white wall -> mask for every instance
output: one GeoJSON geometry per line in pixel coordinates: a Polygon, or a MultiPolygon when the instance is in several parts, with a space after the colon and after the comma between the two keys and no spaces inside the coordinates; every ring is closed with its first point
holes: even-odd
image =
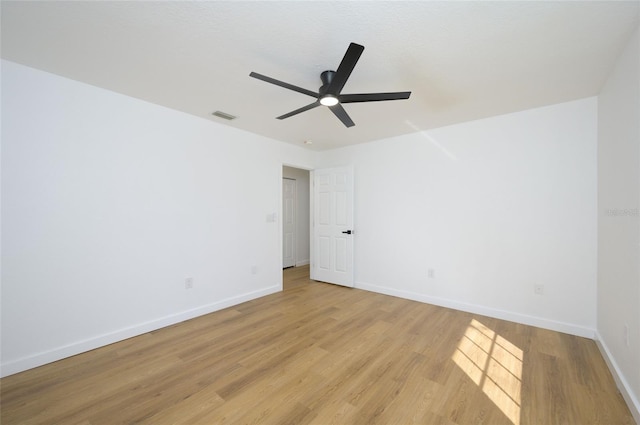
{"type": "Polygon", "coordinates": [[[447,306],[585,336],[593,337],[596,321],[596,98],[577,101],[505,115],[321,153],[319,166],[355,164],[355,268],[357,287],[447,306]],[[544,295],[534,295],[534,284],[544,284],[544,295]],[[436,273],[432,280],[427,277],[429,267],[436,273]]]}
{"type": "Polygon", "coordinates": [[[637,29],[609,77],[598,98],[598,299],[598,339],[612,368],[624,395],[635,416],[636,420],[640,424],[640,195],[640,36],[637,29]],[[629,328],[629,346],[625,342],[624,329],[625,323],[629,328]]]}
{"type": "Polygon", "coordinates": [[[283,177],[291,178],[296,180],[296,259],[296,266],[308,265],[310,261],[310,185],[309,171],[293,167],[283,166],[283,177]]]}
{"type": "Polygon", "coordinates": [[[311,153],[296,147],[9,62],[2,61],[2,374],[6,375],[282,289],[279,224],[266,222],[266,215],[280,211],[281,174],[283,162],[311,166],[311,153]],[[184,279],[193,276],[194,288],[186,291],[184,279]]]}

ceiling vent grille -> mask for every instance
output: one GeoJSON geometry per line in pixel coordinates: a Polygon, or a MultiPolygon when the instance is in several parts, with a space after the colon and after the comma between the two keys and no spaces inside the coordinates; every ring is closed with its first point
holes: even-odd
{"type": "Polygon", "coordinates": [[[225,113],[220,111],[216,111],[211,114],[214,116],[227,120],[233,120],[237,118],[237,117],[230,114],[225,113]]]}

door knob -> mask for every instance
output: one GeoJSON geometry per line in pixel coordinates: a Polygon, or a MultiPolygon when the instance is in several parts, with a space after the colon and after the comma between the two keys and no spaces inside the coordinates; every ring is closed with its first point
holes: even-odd
{"type": "Polygon", "coordinates": [[[348,235],[352,234],[352,230],[345,230],[347,231],[342,231],[343,234],[350,234],[348,235]]]}

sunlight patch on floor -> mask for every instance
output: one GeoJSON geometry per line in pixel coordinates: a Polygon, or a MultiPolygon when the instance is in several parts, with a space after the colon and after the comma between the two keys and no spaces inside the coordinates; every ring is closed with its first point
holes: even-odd
{"type": "Polygon", "coordinates": [[[521,391],[521,384],[523,357],[523,351],[513,344],[473,318],[455,350],[452,359],[507,417],[515,425],[519,425],[520,421],[521,391]]]}

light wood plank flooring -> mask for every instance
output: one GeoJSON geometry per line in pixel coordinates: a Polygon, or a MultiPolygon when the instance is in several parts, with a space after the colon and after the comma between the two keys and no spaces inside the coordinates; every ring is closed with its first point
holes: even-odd
{"type": "Polygon", "coordinates": [[[307,267],[285,270],[285,291],[2,379],[1,384],[1,424],[269,424],[512,424],[633,424],[632,418],[596,346],[591,340],[378,294],[309,281],[307,267]]]}

